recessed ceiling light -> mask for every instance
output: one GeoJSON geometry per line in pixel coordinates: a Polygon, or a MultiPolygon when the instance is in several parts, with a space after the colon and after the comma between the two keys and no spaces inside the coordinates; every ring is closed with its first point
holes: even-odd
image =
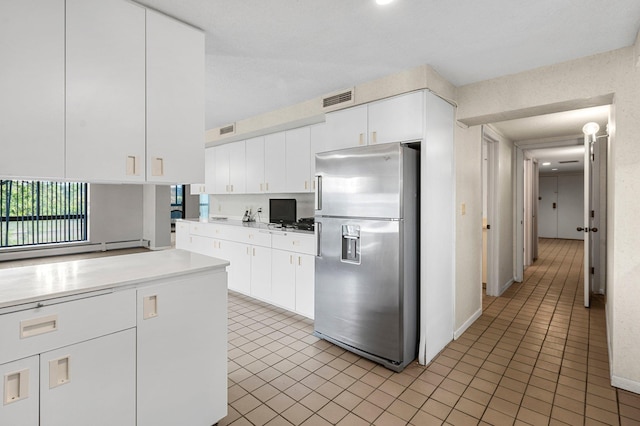
{"type": "Polygon", "coordinates": [[[376,0],[376,3],[379,5],[386,5],[391,3],[395,0],[376,0]]]}
{"type": "Polygon", "coordinates": [[[549,162],[544,162],[543,161],[542,166],[548,166],[552,164],[549,162]]]}

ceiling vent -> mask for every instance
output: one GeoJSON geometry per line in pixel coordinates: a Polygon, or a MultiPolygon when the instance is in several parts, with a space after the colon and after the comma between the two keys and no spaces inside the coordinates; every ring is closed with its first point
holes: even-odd
{"type": "Polygon", "coordinates": [[[577,160],[567,160],[563,161],[558,161],[559,164],[577,163],[580,161],[577,160]]]}
{"type": "Polygon", "coordinates": [[[235,134],[236,130],[235,127],[235,123],[232,123],[232,124],[222,127],[219,130],[219,134],[220,136],[229,135],[235,134]]]}
{"type": "Polygon", "coordinates": [[[354,89],[353,88],[346,90],[342,91],[328,95],[322,98],[322,109],[333,109],[333,107],[338,106],[346,105],[354,103],[354,89]]]}

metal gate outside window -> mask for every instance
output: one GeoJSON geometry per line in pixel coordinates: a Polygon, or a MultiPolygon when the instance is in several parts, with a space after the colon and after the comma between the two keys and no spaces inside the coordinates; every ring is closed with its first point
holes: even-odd
{"type": "Polygon", "coordinates": [[[87,183],[0,180],[0,248],[81,241],[87,241],[87,183]]]}

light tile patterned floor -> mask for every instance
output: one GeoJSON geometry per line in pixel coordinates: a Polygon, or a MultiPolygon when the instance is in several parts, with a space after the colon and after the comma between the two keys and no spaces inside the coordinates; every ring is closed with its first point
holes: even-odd
{"type": "Polygon", "coordinates": [[[539,260],[525,272],[525,282],[515,284],[500,298],[483,297],[483,315],[459,339],[453,342],[426,368],[415,363],[400,373],[395,373],[312,336],[312,321],[230,291],[229,297],[229,414],[219,425],[368,425],[473,425],[477,424],[588,425],[606,424],[640,425],[640,396],[610,387],[603,299],[595,296],[590,309],[582,307],[582,243],[578,241],[541,239],[539,260]]]}

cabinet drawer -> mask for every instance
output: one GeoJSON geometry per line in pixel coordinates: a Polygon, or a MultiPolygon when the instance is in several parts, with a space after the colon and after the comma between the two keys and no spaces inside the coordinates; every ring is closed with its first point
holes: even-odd
{"type": "Polygon", "coordinates": [[[223,225],[207,223],[192,223],[190,226],[190,234],[200,236],[211,238],[226,239],[228,238],[228,234],[232,231],[232,227],[223,225]]]}
{"type": "Polygon", "coordinates": [[[263,230],[255,229],[239,228],[237,235],[238,239],[236,241],[256,246],[271,247],[272,236],[270,232],[263,230]]]}
{"type": "Polygon", "coordinates": [[[272,234],[272,246],[274,249],[278,249],[307,254],[316,255],[317,248],[315,235],[310,235],[298,233],[284,233],[280,234],[272,234]]]}
{"type": "Polygon", "coordinates": [[[135,290],[126,290],[98,296],[2,315],[0,317],[0,364],[22,358],[129,328],[134,327],[136,322],[135,290]]]}

